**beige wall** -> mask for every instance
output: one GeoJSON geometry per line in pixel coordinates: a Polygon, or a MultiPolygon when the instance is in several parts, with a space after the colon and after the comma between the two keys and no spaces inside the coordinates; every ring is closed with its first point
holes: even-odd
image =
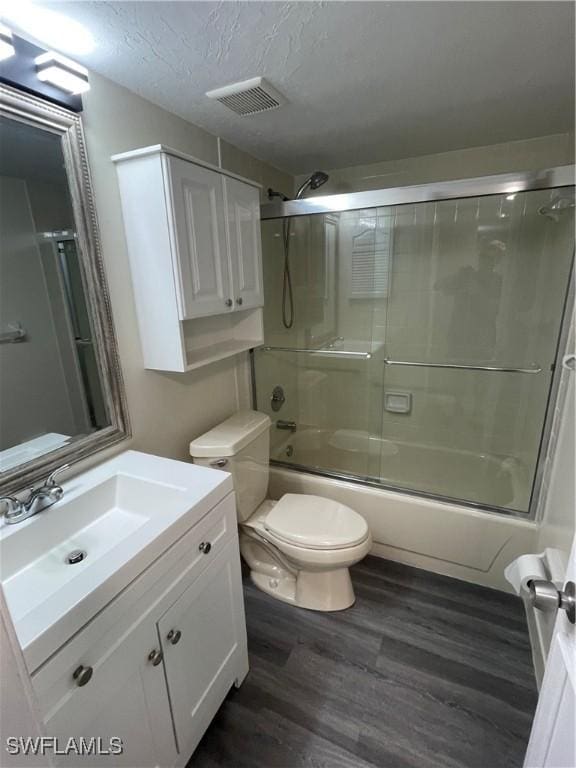
{"type": "MultiPolygon", "coordinates": [[[[325,169],[330,175],[330,180],[315,194],[329,194],[427,183],[435,181],[459,179],[510,172],[534,170],[574,163],[574,136],[570,134],[556,134],[531,139],[457,150],[443,153],[338,169],[325,169]]],[[[306,174],[296,178],[297,186],[306,178],[306,174]]]]}
{"type": "MultiPolygon", "coordinates": [[[[162,109],[104,78],[91,73],[91,90],[84,98],[85,109],[83,119],[101,237],[103,255],[108,282],[133,435],[132,440],[121,445],[120,449],[133,448],[177,459],[186,459],[189,440],[231,414],[245,395],[244,356],[229,359],[186,374],[167,374],[145,370],[143,364],[115,168],[109,157],[113,154],[148,145],[161,143],[217,165],[219,159],[218,138],[162,109]]],[[[222,159],[224,167],[246,175],[265,185],[275,186],[290,195],[293,187],[293,178],[249,156],[222,142],[222,159]]],[[[104,456],[100,454],[89,463],[101,460],[104,456]]]]}

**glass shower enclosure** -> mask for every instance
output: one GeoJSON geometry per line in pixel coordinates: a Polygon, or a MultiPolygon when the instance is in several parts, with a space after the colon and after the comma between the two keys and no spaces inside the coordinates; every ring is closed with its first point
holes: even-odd
{"type": "Polygon", "coordinates": [[[265,345],[252,352],[254,406],[272,417],[272,460],[279,465],[433,497],[495,511],[530,515],[534,511],[539,461],[546,438],[546,418],[553,400],[558,349],[570,296],[574,243],[574,178],[571,166],[537,174],[517,174],[422,186],[320,197],[262,206],[265,345]],[[289,216],[290,268],[294,299],[294,323],[289,329],[283,325],[281,308],[285,252],[286,220],[289,216]]]}

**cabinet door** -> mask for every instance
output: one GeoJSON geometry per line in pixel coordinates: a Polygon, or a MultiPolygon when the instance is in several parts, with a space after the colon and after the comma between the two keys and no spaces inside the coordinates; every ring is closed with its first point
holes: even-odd
{"type": "Polygon", "coordinates": [[[168,687],[179,750],[185,757],[192,753],[232,684],[247,673],[246,636],[239,556],[237,542],[232,542],[220,554],[203,574],[199,577],[164,615],[158,624],[164,655],[168,687]]]}
{"type": "Polygon", "coordinates": [[[232,277],[232,291],[236,310],[264,306],[262,270],[259,191],[254,186],[226,177],[224,181],[226,191],[227,219],[232,277]]]}
{"type": "Polygon", "coordinates": [[[178,285],[179,306],[180,318],[186,319],[229,312],[233,310],[228,256],[223,183],[221,175],[216,172],[175,157],[164,155],[164,161],[168,182],[169,201],[172,211],[171,223],[173,246],[175,253],[175,269],[178,285]]]}
{"type": "Polygon", "coordinates": [[[74,670],[70,669],[70,687],[45,717],[46,735],[57,737],[59,748],[63,750],[71,736],[78,743],[82,737],[88,741],[100,738],[102,747],[108,748],[111,737],[122,739],[122,754],[85,756],[80,757],[72,752],[55,760],[56,765],[69,766],[104,766],[118,768],[125,766],[144,768],[166,768],[175,764],[177,753],[162,662],[154,666],[149,657],[150,652],[160,648],[154,619],[146,618],[133,626],[99,658],[90,658],[89,652],[83,662],[93,670],[92,676],[82,688],[73,677],[74,670]]]}

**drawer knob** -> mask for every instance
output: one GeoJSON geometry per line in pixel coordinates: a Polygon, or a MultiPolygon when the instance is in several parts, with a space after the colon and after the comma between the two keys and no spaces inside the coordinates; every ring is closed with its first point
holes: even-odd
{"type": "Polygon", "coordinates": [[[242,297],[238,297],[236,300],[237,305],[241,306],[243,303],[243,299],[242,297]]]}
{"type": "Polygon", "coordinates": [[[201,542],[199,546],[199,551],[203,553],[204,554],[208,554],[211,550],[211,543],[209,542],[201,542]]]}
{"type": "Polygon", "coordinates": [[[90,680],[93,674],[93,668],[80,665],[73,673],[73,677],[76,682],[77,686],[82,687],[86,685],[90,680]]]}
{"type": "Polygon", "coordinates": [[[230,298],[229,298],[224,301],[226,307],[232,307],[233,305],[233,300],[230,298]]]}
{"type": "Polygon", "coordinates": [[[167,637],[168,641],[173,645],[176,645],[179,641],[181,637],[181,631],[172,629],[168,632],[167,637]]]}
{"type": "Polygon", "coordinates": [[[163,654],[161,650],[154,649],[149,653],[148,659],[152,664],[154,666],[158,666],[162,662],[163,658],[163,654]]]}

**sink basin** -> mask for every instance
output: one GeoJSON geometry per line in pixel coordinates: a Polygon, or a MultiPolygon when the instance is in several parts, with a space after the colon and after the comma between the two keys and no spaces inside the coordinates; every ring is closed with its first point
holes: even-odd
{"type": "Polygon", "coordinates": [[[227,473],[135,452],[129,451],[62,485],[65,497],[51,507],[21,523],[0,528],[1,581],[17,634],[25,654],[35,661],[56,649],[53,644],[65,641],[199,519],[232,490],[231,478],[227,473]]]}

